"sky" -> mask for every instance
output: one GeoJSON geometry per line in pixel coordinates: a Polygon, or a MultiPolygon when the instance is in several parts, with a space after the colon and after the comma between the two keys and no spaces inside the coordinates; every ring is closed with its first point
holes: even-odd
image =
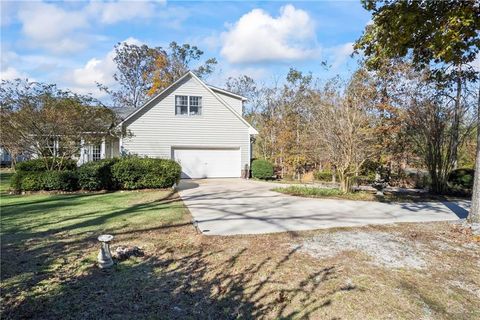
{"type": "Polygon", "coordinates": [[[282,81],[290,67],[306,72],[312,72],[313,76],[325,79],[337,74],[346,77],[357,67],[356,58],[350,58],[353,42],[360,37],[364,28],[371,18],[369,13],[361,7],[360,1],[311,1],[307,2],[289,1],[256,2],[250,1],[209,2],[141,1],[67,1],[20,1],[12,2],[1,0],[1,79],[27,78],[32,81],[51,83],[85,94],[89,93],[100,99],[105,95],[97,89],[96,82],[109,86],[114,85],[113,74],[115,70],[113,46],[119,42],[166,47],[172,41],[194,45],[203,50],[205,59],[213,57],[219,61],[214,73],[205,80],[209,84],[223,86],[228,77],[247,75],[264,84],[282,81]],[[328,68],[322,65],[323,60],[327,62],[328,68]]]}

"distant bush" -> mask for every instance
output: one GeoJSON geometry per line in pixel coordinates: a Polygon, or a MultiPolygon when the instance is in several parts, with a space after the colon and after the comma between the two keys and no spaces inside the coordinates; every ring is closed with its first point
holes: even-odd
{"type": "Polygon", "coordinates": [[[453,170],[450,174],[448,178],[448,193],[455,195],[463,196],[467,196],[471,195],[473,187],[474,179],[474,169],[461,168],[463,169],[459,169],[453,170]]]}
{"type": "Polygon", "coordinates": [[[314,179],[318,181],[332,182],[333,173],[330,171],[315,171],[314,174],[314,179]]]}
{"type": "Polygon", "coordinates": [[[471,169],[461,168],[463,169],[457,169],[452,171],[448,177],[448,181],[449,185],[454,186],[460,187],[464,189],[471,189],[473,188],[474,176],[474,171],[475,170],[471,169]]]}
{"type": "Polygon", "coordinates": [[[67,170],[62,171],[28,172],[18,172],[13,175],[11,182],[11,189],[18,191],[31,191],[48,190],[71,191],[78,190],[78,179],[75,171],[67,170]]]}
{"type": "Polygon", "coordinates": [[[43,172],[48,170],[48,168],[53,168],[53,170],[74,170],[77,168],[77,164],[76,160],[69,159],[49,158],[43,159],[45,158],[39,158],[37,159],[33,159],[20,162],[16,164],[15,169],[18,173],[19,171],[26,172],[43,172]]]}
{"type": "Polygon", "coordinates": [[[122,159],[121,159],[112,166],[112,174],[114,179],[121,189],[133,189],[156,188],[164,188],[171,187],[180,180],[181,168],[177,162],[167,159],[142,158],[136,157],[127,157],[122,159]]]}
{"type": "Polygon", "coordinates": [[[90,162],[84,164],[78,168],[78,173],[79,185],[81,189],[88,190],[115,190],[117,186],[114,180],[112,172],[112,167],[119,159],[105,159],[100,161],[90,162]]]}
{"type": "Polygon", "coordinates": [[[376,178],[375,173],[370,173],[366,175],[361,175],[354,177],[354,182],[359,185],[370,185],[374,183],[376,178]]]}
{"type": "Polygon", "coordinates": [[[267,179],[272,178],[273,174],[274,174],[274,170],[273,166],[269,161],[261,159],[257,159],[252,162],[251,168],[252,170],[252,177],[260,179],[267,179]]]}

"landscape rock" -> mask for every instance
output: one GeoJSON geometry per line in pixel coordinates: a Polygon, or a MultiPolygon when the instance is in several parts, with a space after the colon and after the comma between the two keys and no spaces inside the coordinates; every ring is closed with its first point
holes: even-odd
{"type": "Polygon", "coordinates": [[[130,258],[131,257],[142,257],[144,256],[144,252],[139,247],[135,246],[120,246],[115,249],[115,251],[114,255],[117,260],[125,260],[130,258]]]}

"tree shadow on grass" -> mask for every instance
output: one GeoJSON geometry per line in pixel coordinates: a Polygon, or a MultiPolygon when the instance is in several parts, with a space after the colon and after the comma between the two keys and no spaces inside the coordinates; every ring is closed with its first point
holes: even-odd
{"type": "Polygon", "coordinates": [[[175,319],[249,319],[274,318],[278,319],[309,318],[312,313],[331,304],[335,293],[346,289],[339,287],[333,290],[324,288],[336,277],[337,270],[335,266],[326,267],[304,277],[292,278],[279,276],[285,269],[285,265],[294,255],[295,249],[280,258],[267,257],[257,261],[251,258],[251,252],[245,248],[229,255],[223,251],[207,250],[202,248],[186,253],[179,253],[177,248],[168,247],[152,255],[119,263],[112,269],[102,270],[92,265],[84,275],[64,280],[58,285],[58,289],[44,295],[28,296],[18,305],[7,305],[3,314],[5,319],[14,318],[62,319],[77,318],[85,319],[146,318],[175,319]]]}

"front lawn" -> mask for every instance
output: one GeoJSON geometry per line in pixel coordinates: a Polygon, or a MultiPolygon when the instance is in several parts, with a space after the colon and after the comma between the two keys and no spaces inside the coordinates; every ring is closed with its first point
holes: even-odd
{"type": "Polygon", "coordinates": [[[272,189],[273,191],[296,196],[316,198],[343,199],[342,200],[370,201],[393,202],[412,202],[433,201],[446,200],[443,197],[429,194],[419,193],[410,193],[400,194],[386,193],[382,196],[377,195],[374,193],[362,191],[352,192],[343,192],[335,188],[325,188],[293,185],[286,187],[279,187],[272,189]]]}
{"type": "MultiPolygon", "coordinates": [[[[166,191],[154,191],[51,195],[47,194],[15,195],[1,194],[1,303],[3,319],[158,319],[420,319],[478,319],[480,315],[480,248],[463,225],[448,223],[408,224],[249,236],[205,236],[197,233],[190,223],[191,218],[177,194],[166,191]],[[120,245],[135,245],[142,248],[146,255],[119,262],[111,269],[101,270],[95,265],[99,245],[95,237],[106,232],[114,234],[113,250],[120,245]]],[[[3,186],[8,177],[4,171],[1,176],[3,186]]]]}

